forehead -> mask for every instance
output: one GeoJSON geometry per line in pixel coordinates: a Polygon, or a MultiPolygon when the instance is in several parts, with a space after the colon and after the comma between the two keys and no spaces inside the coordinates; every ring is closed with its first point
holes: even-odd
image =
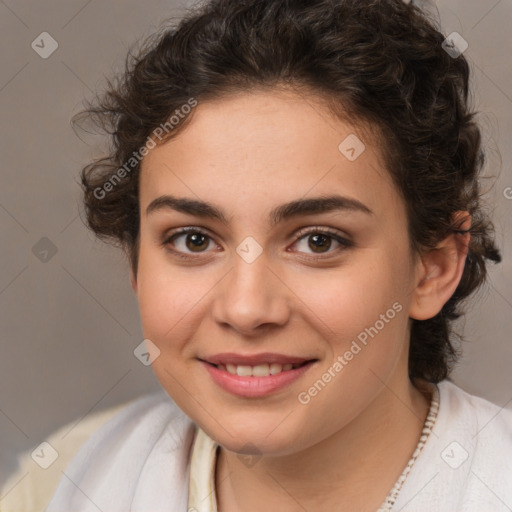
{"type": "Polygon", "coordinates": [[[319,98],[280,91],[276,92],[253,92],[200,103],[194,108],[191,121],[177,136],[151,150],[141,163],[140,194],[141,210],[145,209],[156,197],[168,194],[206,199],[235,208],[237,204],[244,206],[244,211],[250,210],[250,203],[276,205],[302,197],[336,193],[355,198],[364,203],[375,205],[377,212],[386,202],[397,203],[397,193],[386,170],[382,149],[374,136],[370,137],[368,131],[363,132],[348,119],[342,120],[333,116],[319,98]]]}

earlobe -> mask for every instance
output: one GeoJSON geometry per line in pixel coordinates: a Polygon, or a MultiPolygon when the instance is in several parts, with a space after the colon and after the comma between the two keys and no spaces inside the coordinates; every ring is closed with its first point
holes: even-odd
{"type": "Polygon", "coordinates": [[[463,273],[470,239],[469,229],[471,225],[471,218],[468,212],[459,211],[454,215],[453,220],[457,231],[452,233],[439,243],[437,247],[422,255],[418,264],[417,280],[409,313],[410,317],[419,320],[426,320],[432,318],[439,313],[444,305],[454,293],[459,283],[463,273]]]}

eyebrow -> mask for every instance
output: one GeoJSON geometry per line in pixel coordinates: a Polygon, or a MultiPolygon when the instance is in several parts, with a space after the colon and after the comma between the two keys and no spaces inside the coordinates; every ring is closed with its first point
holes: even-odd
{"type": "MultiPolygon", "coordinates": [[[[284,220],[304,215],[321,214],[336,211],[350,211],[361,212],[370,215],[374,215],[373,211],[357,199],[336,195],[330,195],[304,199],[296,200],[280,205],[272,210],[269,215],[269,224],[272,227],[284,220]]],[[[229,221],[221,209],[210,203],[199,200],[169,195],[163,195],[153,200],[148,206],[146,210],[147,215],[159,211],[170,209],[187,214],[203,218],[208,218],[215,219],[225,224],[229,224],[229,221]]]]}

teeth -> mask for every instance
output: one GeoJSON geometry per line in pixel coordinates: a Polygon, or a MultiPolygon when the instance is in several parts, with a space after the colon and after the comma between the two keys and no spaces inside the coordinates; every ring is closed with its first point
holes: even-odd
{"type": "Polygon", "coordinates": [[[301,365],[299,364],[287,364],[283,365],[275,363],[270,364],[264,363],[256,366],[240,365],[227,364],[225,365],[218,365],[219,369],[226,371],[233,375],[244,376],[266,377],[270,375],[274,375],[283,371],[288,371],[301,365]]]}
{"type": "Polygon", "coordinates": [[[275,375],[273,374],[279,373],[283,370],[283,366],[281,364],[273,363],[270,366],[270,374],[275,375]]]}
{"type": "MultiPolygon", "coordinates": [[[[252,367],[252,368],[252,375],[258,377],[265,377],[270,375],[270,369],[268,364],[263,364],[252,367]]],[[[251,367],[246,367],[250,369],[251,369],[251,367]]]]}
{"type": "Polygon", "coordinates": [[[236,367],[236,372],[238,376],[251,376],[252,374],[252,368],[249,366],[243,366],[241,365],[236,367]]]}

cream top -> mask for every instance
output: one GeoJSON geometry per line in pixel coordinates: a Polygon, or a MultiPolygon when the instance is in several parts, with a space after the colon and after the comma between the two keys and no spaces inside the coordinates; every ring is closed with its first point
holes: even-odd
{"type": "MultiPolygon", "coordinates": [[[[189,485],[188,512],[217,512],[217,506],[215,480],[215,472],[218,453],[220,446],[205,433],[201,428],[197,427],[194,438],[191,457],[189,485]]],[[[434,384],[428,386],[431,394],[430,407],[421,435],[415,450],[404,470],[377,511],[382,512],[390,511],[412,467],[423,448],[435,423],[439,407],[439,388],[434,384]]]]}
{"type": "MultiPolygon", "coordinates": [[[[95,432],[80,449],[66,469],[46,512],[97,512],[101,510],[112,512],[153,512],[186,511],[189,504],[189,512],[215,511],[214,490],[216,443],[199,433],[197,427],[163,390],[157,394],[143,397],[125,408],[95,432]]],[[[404,481],[397,480],[398,495],[390,493],[392,512],[511,512],[512,505],[512,411],[466,392],[447,379],[437,384],[439,391],[439,411],[431,432],[404,481]]],[[[8,506],[7,502],[30,479],[22,474],[15,488],[0,496],[0,508],[8,512],[32,512],[32,508],[19,504],[8,506]]]]}

